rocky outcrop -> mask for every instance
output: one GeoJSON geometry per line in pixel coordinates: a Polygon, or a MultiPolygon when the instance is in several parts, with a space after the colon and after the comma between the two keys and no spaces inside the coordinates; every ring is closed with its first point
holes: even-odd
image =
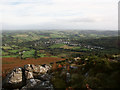
{"type": "Polygon", "coordinates": [[[54,90],[53,85],[49,82],[51,81],[45,81],[41,82],[41,83],[37,85],[35,89],[44,90],[54,90]]]}
{"type": "Polygon", "coordinates": [[[23,75],[23,69],[21,68],[15,68],[15,69],[11,71],[3,82],[3,87],[6,88],[6,87],[9,88],[19,88],[23,86],[25,82],[25,78],[24,80],[25,77],[23,75]]]}
{"type": "Polygon", "coordinates": [[[35,85],[37,85],[41,83],[41,80],[35,79],[31,79],[27,81],[25,86],[22,87],[21,90],[34,89],[35,87],[35,85]]]}
{"type": "Polygon", "coordinates": [[[26,90],[32,88],[30,89],[34,88],[32,89],[37,88],[41,88],[46,89],[48,88],[53,90],[53,87],[51,83],[50,84],[51,75],[48,74],[49,70],[50,72],[51,66],[49,65],[32,65],[28,64],[23,67],[25,68],[16,68],[10,72],[6,78],[3,83],[3,88],[8,89],[17,89],[26,90]]]}
{"type": "Polygon", "coordinates": [[[42,75],[39,75],[37,78],[43,81],[49,81],[50,80],[52,76],[47,73],[42,75]]]}

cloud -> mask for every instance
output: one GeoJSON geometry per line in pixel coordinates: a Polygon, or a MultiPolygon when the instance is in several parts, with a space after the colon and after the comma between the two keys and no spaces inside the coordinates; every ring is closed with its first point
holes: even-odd
{"type": "Polygon", "coordinates": [[[0,6],[0,12],[2,13],[2,17],[3,29],[20,29],[22,26],[23,30],[25,28],[31,29],[32,28],[42,29],[41,28],[47,29],[52,28],[59,28],[63,29],[70,28],[75,29],[73,28],[82,29],[94,29],[92,28],[99,29],[117,29],[117,0],[103,0],[105,1],[99,0],[57,0],[29,0],[29,3],[28,0],[2,0],[0,6]]]}
{"type": "Polygon", "coordinates": [[[76,22],[86,22],[91,23],[92,22],[96,22],[97,20],[93,18],[76,18],[72,20],[69,21],[76,22]]]}

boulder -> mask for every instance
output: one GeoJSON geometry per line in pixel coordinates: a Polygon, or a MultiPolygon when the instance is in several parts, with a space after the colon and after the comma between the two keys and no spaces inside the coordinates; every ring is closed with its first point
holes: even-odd
{"type": "Polygon", "coordinates": [[[70,82],[70,73],[68,71],[66,74],[66,82],[70,82]]]}
{"type": "Polygon", "coordinates": [[[28,64],[24,66],[25,71],[32,72],[33,72],[33,76],[35,76],[35,77],[41,74],[44,74],[48,72],[51,68],[51,66],[49,65],[43,65],[45,66],[39,65],[35,65],[31,64],[33,65],[28,64]]]}
{"type": "Polygon", "coordinates": [[[34,78],[34,77],[39,75],[40,74],[40,70],[39,65],[35,65],[31,64],[33,65],[28,64],[24,66],[26,79],[30,79],[34,78]]]}
{"type": "Polygon", "coordinates": [[[51,75],[50,75],[46,73],[47,74],[39,75],[37,78],[43,81],[49,81],[51,79],[51,75]]]}
{"type": "Polygon", "coordinates": [[[78,69],[78,66],[75,64],[71,64],[70,67],[72,69],[78,69]]]}
{"type": "Polygon", "coordinates": [[[25,77],[23,75],[22,68],[16,68],[8,74],[6,78],[3,82],[3,87],[6,88],[13,88],[13,89],[22,87],[24,84],[24,79],[25,77]]]}
{"type": "Polygon", "coordinates": [[[31,80],[27,81],[27,85],[21,88],[23,89],[20,90],[54,90],[53,87],[53,85],[49,82],[51,81],[43,81],[36,79],[29,79],[31,80]]]}
{"type": "Polygon", "coordinates": [[[35,86],[41,83],[41,80],[35,79],[29,79],[29,81],[28,79],[26,83],[27,83],[23,88],[22,86],[21,90],[25,90],[32,89],[32,90],[37,87],[35,86]]]}
{"type": "Polygon", "coordinates": [[[45,67],[47,70],[51,70],[52,66],[50,65],[45,65],[45,67]]]}
{"type": "Polygon", "coordinates": [[[48,69],[42,66],[40,66],[40,74],[44,74],[47,73],[48,69]]]}
{"type": "Polygon", "coordinates": [[[33,72],[25,71],[25,75],[26,79],[30,79],[35,78],[33,76],[33,72]]]}
{"type": "Polygon", "coordinates": [[[25,71],[33,72],[33,70],[30,64],[28,64],[24,66],[25,71]]]}
{"type": "Polygon", "coordinates": [[[40,67],[39,69],[40,65],[34,65],[32,64],[31,66],[33,70],[33,73],[39,73],[40,71],[40,67]]]}
{"type": "Polygon", "coordinates": [[[53,85],[49,82],[51,81],[44,81],[42,82],[35,87],[36,88],[40,90],[54,90],[53,85]]]}

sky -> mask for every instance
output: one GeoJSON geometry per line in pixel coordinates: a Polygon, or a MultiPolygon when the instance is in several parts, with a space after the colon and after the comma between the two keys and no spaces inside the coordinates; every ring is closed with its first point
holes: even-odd
{"type": "Polygon", "coordinates": [[[56,29],[59,30],[63,29],[64,30],[70,29],[87,30],[117,30],[118,28],[118,1],[120,0],[1,0],[0,7],[0,27],[2,27],[2,30],[46,30],[56,29]]]}

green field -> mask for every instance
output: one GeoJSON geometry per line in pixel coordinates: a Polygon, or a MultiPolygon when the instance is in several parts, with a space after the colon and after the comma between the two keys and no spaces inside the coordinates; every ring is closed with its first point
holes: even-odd
{"type": "Polygon", "coordinates": [[[66,45],[64,44],[55,44],[49,47],[53,49],[56,48],[61,48],[59,47],[66,45]]]}
{"type": "Polygon", "coordinates": [[[34,54],[35,50],[31,50],[29,51],[25,51],[23,54],[23,58],[34,57],[34,54]]]}

